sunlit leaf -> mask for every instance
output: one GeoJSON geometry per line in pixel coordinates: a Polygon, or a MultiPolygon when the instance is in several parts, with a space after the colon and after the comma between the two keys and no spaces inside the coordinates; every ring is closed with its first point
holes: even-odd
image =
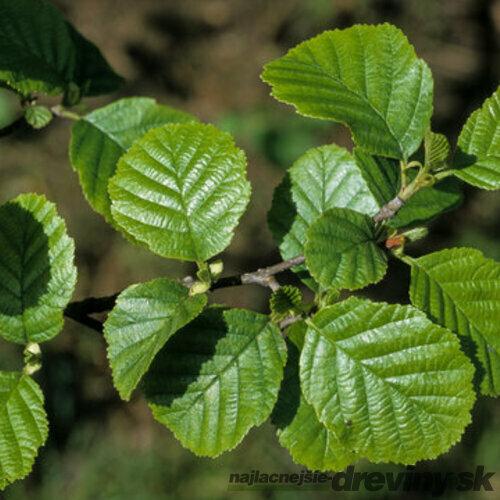
{"type": "Polygon", "coordinates": [[[351,297],[343,302],[320,310],[309,323],[300,360],[300,376],[303,393],[307,401],[313,406],[320,421],[347,446],[373,462],[384,461],[411,464],[424,459],[431,459],[445,452],[459,440],[470,420],[475,394],[472,388],[473,367],[461,350],[458,338],[451,332],[432,323],[424,314],[410,306],[390,305],[351,297]]]}
{"type": "Polygon", "coordinates": [[[358,25],[342,30],[327,31],[298,45],[284,56],[266,65],[262,76],[263,80],[272,85],[272,95],[282,102],[293,104],[300,114],[342,122],[352,131],[356,144],[370,153],[397,158],[407,158],[417,150],[429,125],[432,112],[433,81],[430,70],[423,60],[418,59],[413,48],[400,30],[388,24],[374,26],[358,25]]]}

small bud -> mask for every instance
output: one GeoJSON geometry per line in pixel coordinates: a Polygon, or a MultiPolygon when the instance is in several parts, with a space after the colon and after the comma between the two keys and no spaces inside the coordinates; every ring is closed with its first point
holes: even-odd
{"type": "Polygon", "coordinates": [[[215,280],[219,278],[223,271],[223,264],[222,260],[219,259],[209,264],[210,273],[211,273],[213,279],[215,280]]]}
{"type": "Polygon", "coordinates": [[[425,227],[419,227],[412,229],[403,233],[404,235],[408,240],[408,241],[413,242],[423,238],[427,236],[428,234],[428,229],[425,227]]]}
{"type": "Polygon", "coordinates": [[[22,371],[24,375],[32,376],[30,375],[32,375],[40,369],[42,365],[41,360],[37,360],[29,363],[25,365],[22,371]]]}
{"type": "Polygon", "coordinates": [[[41,350],[39,344],[34,342],[29,342],[26,346],[24,351],[25,355],[40,356],[41,356],[41,350]]]}
{"type": "Polygon", "coordinates": [[[192,296],[205,293],[206,292],[210,289],[210,283],[205,282],[197,281],[191,287],[189,291],[189,295],[192,296]]]}
{"type": "Polygon", "coordinates": [[[202,268],[204,269],[200,269],[197,273],[197,277],[198,277],[200,281],[208,283],[212,282],[211,281],[211,274],[209,269],[207,268],[202,268]]]}
{"type": "Polygon", "coordinates": [[[405,235],[401,234],[396,236],[389,238],[385,241],[385,245],[387,249],[393,249],[398,248],[404,246],[405,240],[405,235]]]}

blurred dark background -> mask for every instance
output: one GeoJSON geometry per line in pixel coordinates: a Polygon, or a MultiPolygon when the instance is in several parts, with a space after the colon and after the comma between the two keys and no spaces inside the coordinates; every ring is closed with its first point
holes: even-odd
{"type": "MultiPolygon", "coordinates": [[[[262,66],[301,41],[326,29],[344,28],[356,23],[392,22],[402,29],[433,71],[435,82],[435,112],[432,128],[455,141],[466,118],[500,83],[500,1],[470,0],[194,0],[59,0],[53,1],[83,34],[96,43],[127,83],[117,95],[87,101],[90,110],[123,96],[147,95],[191,113],[234,134],[238,145],[246,150],[249,160],[248,174],[253,186],[252,201],[230,248],[223,254],[227,273],[242,272],[275,262],[280,258],[265,222],[273,191],[285,171],[306,149],[329,142],[352,146],[346,129],[329,122],[300,117],[290,108],[269,98],[269,88],[258,79],[262,66]]],[[[101,335],[68,321],[63,332],[53,341],[43,345],[43,368],[37,377],[44,389],[51,426],[50,436],[30,477],[7,488],[5,499],[94,499],[227,498],[228,473],[249,471],[286,472],[301,470],[279,446],[270,423],[250,433],[239,448],[215,460],[196,458],[176,441],[170,432],[154,421],[140,393],[128,404],[121,402],[113,388],[101,335]]],[[[88,207],[68,159],[70,121],[56,120],[44,131],[23,131],[0,141],[0,204],[22,192],[40,192],[56,203],[76,242],[79,279],[75,298],[111,294],[134,282],[146,281],[159,275],[178,277],[192,271],[189,265],[166,261],[128,243],[88,207]]],[[[464,206],[432,223],[429,238],[409,251],[415,254],[447,247],[473,245],[490,257],[500,259],[500,194],[466,188],[464,206]]],[[[435,462],[421,463],[420,470],[445,471],[473,470],[478,463],[493,471],[500,470],[500,404],[491,398],[480,398],[463,442],[435,462]]],[[[255,286],[217,291],[213,300],[266,312],[267,292],[255,286]]],[[[391,277],[369,291],[380,300],[407,302],[408,269],[392,262],[391,277]]],[[[1,341],[0,369],[18,369],[23,361],[19,349],[1,341]]],[[[3,90],[0,96],[0,127],[7,125],[19,111],[11,97],[3,90]]],[[[245,492],[245,498],[300,498],[304,492],[245,492]]],[[[491,480],[495,490],[500,491],[500,472],[491,480]]],[[[359,467],[381,470],[363,462],[359,467]]],[[[406,498],[419,498],[419,494],[407,493],[406,498]]]]}

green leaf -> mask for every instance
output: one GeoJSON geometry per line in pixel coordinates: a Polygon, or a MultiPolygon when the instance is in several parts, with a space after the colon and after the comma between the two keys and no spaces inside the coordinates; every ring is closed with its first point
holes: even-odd
{"type": "Polygon", "coordinates": [[[93,96],[114,91],[120,86],[123,80],[113,72],[95,45],[87,40],[66,22],[57,8],[41,0],[0,0],[0,19],[9,20],[0,26],[0,80],[4,81],[11,87],[24,95],[31,93],[45,93],[49,95],[56,95],[67,91],[72,87],[78,87],[78,99],[85,95],[93,96]]]}
{"type": "Polygon", "coordinates": [[[128,153],[121,157],[116,174],[109,182],[109,192],[112,203],[112,216],[120,228],[148,246],[150,250],[164,257],[195,261],[204,261],[224,250],[231,242],[234,230],[249,201],[251,188],[246,178],[246,159],[243,151],[236,147],[232,137],[210,125],[194,123],[168,125],[152,130],[134,143],[128,153]]]}
{"type": "Polygon", "coordinates": [[[121,156],[130,148],[134,141],[138,139],[152,129],[168,123],[183,123],[197,120],[192,116],[169,107],[157,104],[155,100],[150,98],[136,97],[122,99],[92,112],[73,124],[72,129],[70,147],[70,157],[74,170],[78,172],[83,191],[92,208],[105,217],[108,222],[113,223],[108,192],[109,179],[115,174],[117,163],[121,156]]]}
{"type": "Polygon", "coordinates": [[[313,277],[320,283],[328,287],[355,290],[379,281],[384,277],[387,266],[387,258],[385,252],[377,245],[375,230],[375,225],[372,219],[368,216],[347,208],[334,208],[326,211],[312,224],[307,233],[307,241],[305,249],[306,264],[313,277]]]}
{"type": "Polygon", "coordinates": [[[270,299],[271,319],[275,322],[279,322],[290,314],[295,314],[300,311],[302,304],[302,295],[300,291],[297,287],[289,285],[285,285],[280,287],[275,291],[274,291],[270,299]]]}
{"type": "Polygon", "coordinates": [[[288,341],[288,357],[284,372],[284,377],[280,390],[278,400],[272,414],[272,422],[277,426],[277,434],[281,445],[288,449],[294,461],[299,464],[306,466],[310,470],[333,470],[338,471],[357,460],[356,455],[342,444],[333,431],[328,431],[324,425],[319,421],[312,406],[308,404],[301,392],[298,365],[300,352],[294,344],[288,341]]]}
{"type": "Polygon", "coordinates": [[[45,443],[48,433],[48,424],[46,414],[43,407],[43,395],[38,385],[30,377],[14,372],[0,372],[0,490],[4,489],[9,483],[24,477],[30,472],[39,448],[45,443]]]}
{"type": "Polygon", "coordinates": [[[354,297],[318,312],[309,323],[300,360],[300,376],[303,393],[307,401],[313,406],[320,421],[347,446],[370,460],[411,464],[423,459],[432,459],[445,452],[459,439],[471,419],[470,413],[475,397],[472,387],[473,367],[461,351],[457,337],[447,330],[431,323],[424,314],[409,306],[374,303],[354,297]]]}
{"type": "Polygon", "coordinates": [[[491,190],[500,189],[500,123],[499,119],[500,109],[500,86],[493,95],[485,101],[482,107],[470,115],[458,139],[458,146],[451,171],[456,176],[468,183],[479,188],[491,190]]]}
{"type": "Polygon", "coordinates": [[[238,310],[226,311],[219,307],[211,307],[174,336],[160,352],[144,379],[144,389],[155,418],[170,428],[183,445],[198,455],[214,457],[235,447],[243,438],[251,427],[261,425],[269,416],[277,398],[286,358],[286,347],[278,327],[268,321],[267,317],[250,311],[238,310]]]}
{"type": "Polygon", "coordinates": [[[37,342],[45,341],[55,336],[63,328],[63,311],[72,296],[75,285],[77,272],[73,262],[74,258],[74,241],[67,235],[64,221],[58,216],[55,206],[42,196],[33,193],[19,196],[0,207],[0,334],[7,340],[18,343],[37,342]]]}
{"type": "Polygon", "coordinates": [[[123,399],[129,400],[132,392],[148,369],[157,353],[174,333],[198,316],[205,306],[207,299],[205,295],[190,296],[188,288],[172,280],[161,278],[149,282],[130,286],[118,296],[116,305],[109,315],[104,326],[104,335],[108,345],[108,356],[112,370],[114,384],[123,399]]]}
{"type": "Polygon", "coordinates": [[[0,24],[0,80],[6,81],[10,86],[23,94],[42,92],[52,96],[62,93],[71,81],[75,66],[75,51],[64,20],[57,8],[40,0],[0,0],[0,19],[9,20],[0,24]]]}
{"type": "Polygon", "coordinates": [[[24,115],[26,122],[30,125],[35,129],[39,129],[43,128],[48,125],[51,121],[53,117],[51,111],[47,108],[43,106],[28,106],[24,108],[24,115]]]}
{"type": "MultiPolygon", "coordinates": [[[[280,185],[276,188],[271,209],[268,214],[268,223],[274,238],[280,249],[281,255],[285,260],[303,253],[306,240],[306,233],[311,224],[327,209],[335,207],[345,207],[370,215],[376,214],[379,207],[353,158],[345,149],[335,145],[328,145],[310,150],[294,164],[280,185]]],[[[311,288],[316,289],[313,280],[307,278],[308,274],[305,266],[300,266],[295,269],[311,288]]]]}
{"type": "Polygon", "coordinates": [[[429,125],[432,112],[433,81],[430,70],[423,60],[418,59],[413,48],[400,30],[388,24],[373,26],[359,25],[343,30],[327,31],[312,39],[300,44],[286,55],[266,65],[261,79],[273,86],[272,95],[280,101],[294,105],[299,113],[308,116],[333,120],[346,124],[352,132],[356,144],[372,154],[405,159],[417,150],[429,125]]]}
{"type": "Polygon", "coordinates": [[[425,161],[431,170],[435,170],[445,166],[450,155],[451,151],[450,145],[447,139],[444,135],[427,130],[425,137],[425,161]]]}
{"type": "Polygon", "coordinates": [[[465,248],[456,248],[433,253],[417,259],[408,259],[412,269],[411,276],[410,297],[413,304],[423,310],[434,321],[458,334],[463,338],[471,340],[475,346],[471,354],[478,369],[477,378],[480,384],[480,389],[483,394],[495,396],[500,395],[500,335],[498,328],[500,321],[500,264],[484,257],[479,250],[465,248]]]}
{"type": "MultiPolygon", "coordinates": [[[[414,194],[397,213],[394,217],[386,221],[387,225],[394,228],[399,228],[423,223],[437,216],[455,208],[463,202],[463,196],[457,179],[447,178],[431,187],[427,187],[414,194]]],[[[401,183],[399,162],[395,160],[376,156],[372,156],[356,147],[355,157],[367,184],[380,206],[384,205],[395,197],[399,192],[401,183]]],[[[409,169],[409,180],[413,179],[416,174],[415,169],[409,169]]]]}

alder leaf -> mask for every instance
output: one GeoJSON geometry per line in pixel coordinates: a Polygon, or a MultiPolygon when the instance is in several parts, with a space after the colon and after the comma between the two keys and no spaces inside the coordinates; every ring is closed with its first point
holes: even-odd
{"type": "Polygon", "coordinates": [[[94,111],[74,123],[71,130],[70,159],[74,169],[78,174],[84,194],[93,209],[104,216],[109,223],[114,224],[111,212],[108,185],[110,179],[115,173],[118,161],[123,154],[130,148],[134,141],[140,138],[152,129],[168,123],[183,123],[197,120],[192,116],[167,106],[159,105],[153,98],[135,97],[121,99],[94,111]]]}
{"type": "Polygon", "coordinates": [[[197,455],[215,457],[235,447],[252,427],[260,425],[269,417],[277,398],[286,358],[286,347],[279,329],[265,316],[245,310],[225,310],[220,307],[211,307],[175,335],[159,353],[144,379],[145,394],[156,419],[171,429],[182,444],[197,455]]]}
{"type": "Polygon", "coordinates": [[[406,159],[417,150],[429,125],[432,112],[433,80],[430,70],[424,61],[417,57],[413,48],[400,30],[388,24],[376,25],[358,25],[342,30],[327,31],[298,45],[284,56],[266,65],[261,78],[272,86],[272,95],[280,101],[294,105],[300,114],[342,122],[352,131],[355,143],[370,153],[402,159],[406,159]]]}
{"type": "Polygon", "coordinates": [[[46,341],[58,334],[63,326],[63,311],[72,296],[75,287],[77,271],[74,265],[74,241],[67,235],[64,221],[58,216],[54,204],[48,202],[44,196],[33,194],[23,194],[0,207],[0,335],[12,342],[21,343],[46,341]]]}
{"type": "Polygon", "coordinates": [[[487,395],[500,396],[500,264],[484,257],[480,251],[467,248],[456,248],[433,253],[416,259],[407,259],[411,266],[410,298],[413,304],[422,310],[434,321],[458,334],[463,338],[469,338],[475,346],[470,354],[478,370],[477,376],[481,392],[487,395]]]}
{"type": "Polygon", "coordinates": [[[339,471],[357,460],[357,456],[336,437],[335,433],[328,430],[318,419],[313,407],[306,401],[301,392],[298,365],[300,353],[298,347],[291,342],[287,342],[288,350],[288,357],[280,390],[278,400],[272,414],[272,422],[277,428],[277,434],[281,445],[288,449],[294,461],[299,464],[306,466],[310,470],[330,470],[339,471]]]}
{"type": "Polygon", "coordinates": [[[18,479],[22,479],[30,472],[39,449],[46,441],[48,433],[48,425],[47,418],[43,405],[43,394],[36,382],[28,376],[15,372],[8,372],[0,371],[0,490],[4,489],[7,485],[18,479]]]}
{"type": "Polygon", "coordinates": [[[486,99],[482,107],[471,114],[463,128],[458,140],[458,146],[451,171],[455,176],[472,185],[484,189],[491,190],[500,189],[500,96],[500,86],[491,97],[486,99]]]}
{"type": "Polygon", "coordinates": [[[420,460],[431,459],[447,451],[460,437],[471,420],[470,412],[476,397],[472,388],[473,367],[461,350],[458,338],[449,331],[430,322],[424,314],[410,306],[390,305],[352,297],[343,302],[320,310],[309,323],[300,360],[300,375],[302,390],[306,399],[314,408],[319,419],[346,446],[374,462],[390,462],[412,464],[420,460]]]}
{"type": "Polygon", "coordinates": [[[155,356],[173,334],[200,314],[206,304],[207,299],[205,295],[190,296],[188,288],[170,279],[160,278],[149,282],[130,286],[119,295],[115,306],[109,315],[104,326],[104,335],[108,345],[108,356],[112,370],[114,384],[123,399],[129,400],[132,392],[151,364],[155,356]]]}
{"type": "Polygon", "coordinates": [[[31,93],[44,93],[48,95],[57,95],[74,88],[78,89],[78,99],[85,95],[98,95],[116,90],[123,81],[109,66],[96,46],[87,40],[65,21],[59,10],[52,5],[41,0],[0,0],[0,18],[7,21],[0,24],[0,80],[4,81],[11,87],[24,95],[31,93]]]}
{"type": "Polygon", "coordinates": [[[51,111],[47,108],[43,106],[28,106],[24,108],[24,117],[26,121],[29,125],[35,129],[39,129],[43,128],[48,125],[51,121],[53,117],[51,111]]]}
{"type": "Polygon", "coordinates": [[[210,125],[193,123],[167,125],[152,130],[135,142],[127,153],[120,158],[116,174],[109,182],[109,192],[112,203],[112,216],[119,228],[149,247],[151,251],[164,257],[195,261],[204,261],[224,250],[231,242],[234,230],[249,201],[251,188],[246,178],[246,158],[244,152],[235,146],[232,137],[210,125]]]}
{"type": "Polygon", "coordinates": [[[305,248],[306,265],[313,277],[320,283],[329,288],[335,288],[355,290],[379,281],[384,277],[387,267],[387,256],[377,243],[375,231],[375,222],[368,216],[347,208],[334,208],[326,211],[312,224],[307,233],[307,242],[305,248]]]}
{"type": "MultiPolygon", "coordinates": [[[[311,224],[330,207],[346,207],[372,216],[378,211],[379,207],[362,176],[359,168],[347,150],[336,145],[328,145],[310,150],[294,164],[282,182],[275,190],[271,209],[268,214],[268,224],[284,260],[303,253],[306,240],[306,233],[311,224]]],[[[295,269],[310,288],[317,289],[314,281],[310,279],[305,266],[299,266],[295,269]]]]}

